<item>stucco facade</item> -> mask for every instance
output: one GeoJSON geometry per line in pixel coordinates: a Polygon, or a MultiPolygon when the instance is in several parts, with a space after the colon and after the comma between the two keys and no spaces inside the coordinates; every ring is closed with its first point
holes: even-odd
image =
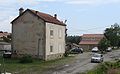
{"type": "Polygon", "coordinates": [[[27,54],[31,55],[36,58],[39,58],[45,60],[49,60],[58,58],[62,57],[64,52],[65,52],[65,32],[66,26],[62,26],[58,24],[49,23],[29,11],[26,10],[23,14],[18,17],[20,18],[18,18],[13,22],[12,23],[12,45],[13,53],[16,53],[18,57],[20,57],[25,54],[27,54]],[[50,33],[52,29],[53,34],[51,37],[50,33]]]}
{"type": "Polygon", "coordinates": [[[65,51],[65,28],[66,30],[65,26],[56,25],[51,23],[46,23],[46,59],[51,59],[58,58],[62,57],[65,51]],[[53,30],[53,34],[51,37],[50,34],[50,30],[53,30]],[[53,50],[51,53],[50,50],[50,46],[53,46],[53,50]],[[54,57],[55,58],[50,58],[50,57],[54,57]]]}

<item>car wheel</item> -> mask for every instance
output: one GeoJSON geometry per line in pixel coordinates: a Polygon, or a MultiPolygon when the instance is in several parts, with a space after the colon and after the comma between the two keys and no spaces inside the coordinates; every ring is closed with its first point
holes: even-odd
{"type": "Polygon", "coordinates": [[[92,63],[93,63],[92,59],[91,62],[92,63]]]}

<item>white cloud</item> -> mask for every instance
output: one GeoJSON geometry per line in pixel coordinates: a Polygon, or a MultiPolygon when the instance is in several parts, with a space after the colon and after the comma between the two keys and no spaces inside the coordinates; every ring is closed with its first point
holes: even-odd
{"type": "Polygon", "coordinates": [[[21,5],[19,4],[24,5],[32,5],[40,3],[39,2],[39,0],[0,0],[0,5],[1,3],[0,7],[2,5],[6,6],[4,5],[14,5],[12,4],[17,5],[21,5]]]}
{"type": "Polygon", "coordinates": [[[33,4],[31,5],[37,4],[43,2],[60,2],[70,4],[102,4],[111,3],[115,3],[120,2],[120,0],[0,0],[0,4],[4,5],[2,4],[6,5],[4,4],[8,5],[6,4],[14,4],[15,3],[22,4],[26,5],[24,4],[28,5],[31,4],[29,5],[33,4]]]}
{"type": "Polygon", "coordinates": [[[0,22],[0,30],[8,32],[11,32],[11,26],[10,22],[16,17],[14,16],[10,16],[6,19],[1,21],[3,22],[0,22]]]}
{"type": "MultiPolygon", "coordinates": [[[[60,2],[60,3],[67,3],[67,4],[78,4],[78,5],[85,5],[86,4],[86,5],[94,5],[94,4],[107,4],[107,3],[117,3],[120,2],[120,0],[0,0],[0,9],[1,11],[0,11],[0,30],[5,30],[5,31],[11,32],[11,25],[10,25],[10,22],[12,21],[13,18],[15,18],[15,16],[17,16],[18,13],[18,10],[20,7],[25,7],[26,9],[27,7],[29,8],[32,7],[33,8],[33,7],[40,8],[40,6],[43,6],[43,5],[39,5],[41,3],[43,2],[46,3],[46,2],[58,2],[58,3],[60,2]],[[37,7],[39,5],[39,7],[37,7]]],[[[47,4],[46,5],[47,5],[47,4]]]]}
{"type": "Polygon", "coordinates": [[[39,1],[37,0],[18,0],[16,1],[22,5],[35,5],[39,3],[39,1]]]}
{"type": "Polygon", "coordinates": [[[87,4],[87,5],[94,4],[105,4],[112,3],[116,3],[120,2],[120,0],[67,0],[66,3],[69,4],[84,4],[82,5],[87,4]]]}
{"type": "Polygon", "coordinates": [[[38,1],[45,2],[53,2],[58,0],[40,0],[38,1]]]}
{"type": "Polygon", "coordinates": [[[11,32],[11,26],[10,22],[18,15],[18,9],[21,7],[28,7],[29,8],[34,6],[35,8],[35,6],[38,7],[36,6],[40,4],[38,3],[45,2],[53,2],[57,0],[0,0],[0,11],[1,9],[0,14],[0,30],[5,31],[11,32]]]}

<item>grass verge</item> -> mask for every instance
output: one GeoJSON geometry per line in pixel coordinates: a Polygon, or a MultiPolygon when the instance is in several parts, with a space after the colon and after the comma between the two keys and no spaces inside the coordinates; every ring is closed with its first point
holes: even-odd
{"type": "Polygon", "coordinates": [[[81,73],[84,74],[120,74],[120,60],[118,60],[114,62],[106,62],[102,63],[95,68],[96,69],[91,70],[86,73],[81,73]]]}
{"type": "Polygon", "coordinates": [[[2,65],[1,64],[0,69],[2,72],[5,68],[5,71],[9,72],[13,74],[45,74],[43,73],[52,69],[60,66],[63,65],[70,63],[74,60],[74,56],[69,56],[71,57],[66,57],[59,59],[48,61],[44,61],[36,59],[33,60],[33,63],[29,63],[23,64],[19,63],[19,59],[4,59],[3,61],[3,58],[0,58],[0,62],[2,65]],[[4,64],[3,62],[4,60],[4,64]]]}

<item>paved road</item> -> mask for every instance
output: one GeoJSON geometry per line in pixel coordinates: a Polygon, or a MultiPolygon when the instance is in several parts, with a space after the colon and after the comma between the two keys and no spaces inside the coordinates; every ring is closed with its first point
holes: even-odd
{"type": "MultiPolygon", "coordinates": [[[[76,74],[87,71],[87,70],[91,70],[92,69],[96,66],[97,66],[98,63],[92,63],[90,62],[91,58],[90,60],[91,56],[92,53],[91,52],[87,52],[87,53],[80,54],[77,56],[75,58],[76,61],[71,64],[67,64],[63,66],[57,68],[53,70],[53,72],[49,74],[76,74]]],[[[120,50],[114,50],[116,51],[108,52],[108,53],[104,55],[104,61],[109,61],[113,60],[117,57],[120,57],[120,50]]]]}

